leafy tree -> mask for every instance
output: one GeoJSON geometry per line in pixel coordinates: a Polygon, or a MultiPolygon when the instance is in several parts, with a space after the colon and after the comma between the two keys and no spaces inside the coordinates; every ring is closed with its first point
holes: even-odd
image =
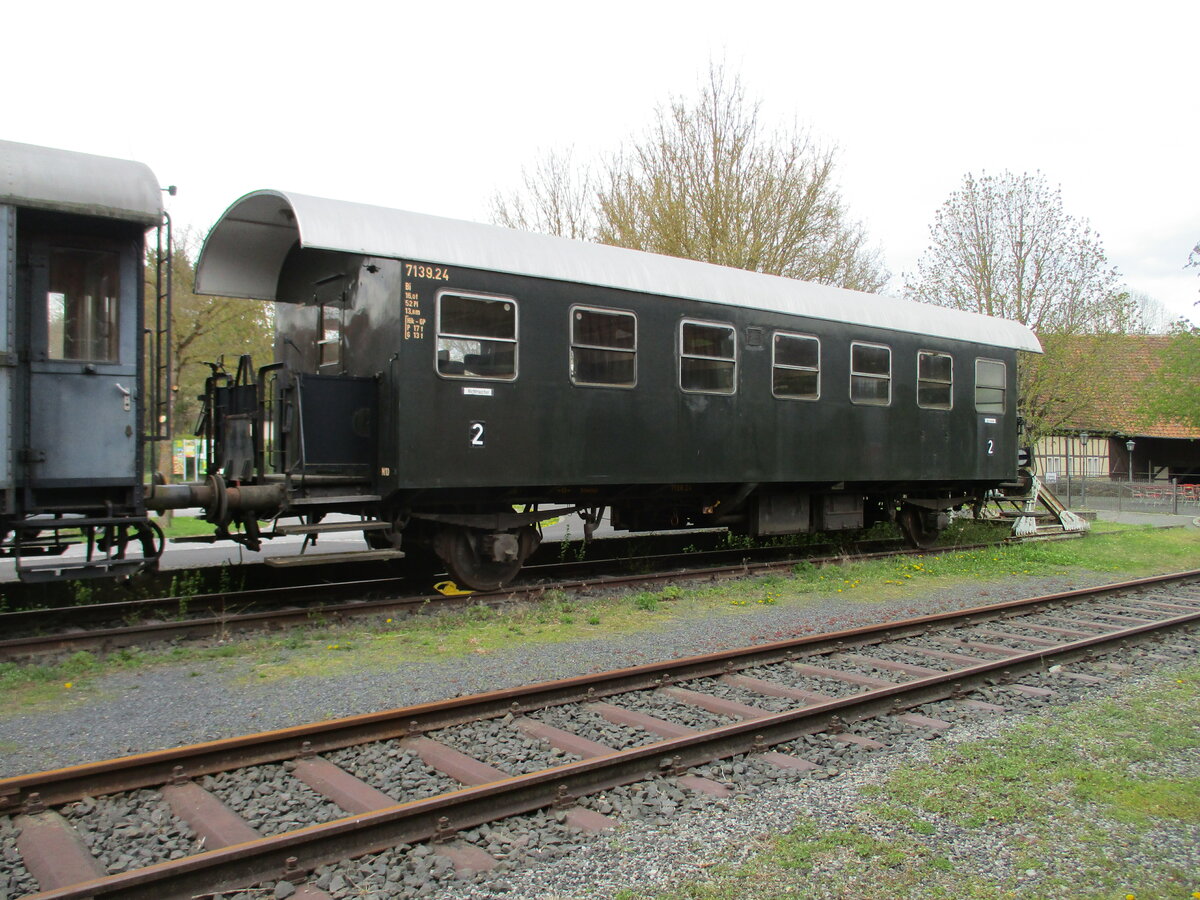
{"type": "Polygon", "coordinates": [[[1146,383],[1146,398],[1141,411],[1145,419],[1154,422],[1173,422],[1200,428],[1200,327],[1186,327],[1181,321],[1176,327],[1173,338],[1161,354],[1162,365],[1146,383]]]}
{"type": "Polygon", "coordinates": [[[1110,388],[1106,336],[1124,333],[1137,326],[1137,304],[1119,287],[1117,271],[1109,266],[1100,238],[1087,223],[1065,213],[1059,189],[1051,189],[1042,175],[1004,173],[997,176],[966,174],[962,184],[940,208],[930,229],[931,243],[919,261],[917,273],[906,278],[906,295],[915,300],[1021,321],[1039,335],[1046,353],[1023,358],[1019,390],[1027,425],[1035,438],[1067,425],[1088,408],[1094,398],[1110,388]]]}
{"type": "MultiPolygon", "coordinates": [[[[195,265],[201,241],[193,231],[185,230],[174,236],[172,259],[173,290],[171,399],[174,437],[186,437],[192,434],[201,405],[198,398],[211,371],[207,363],[225,359],[233,368],[239,355],[249,352],[260,365],[273,358],[273,309],[270,304],[241,299],[204,296],[194,293],[195,265]]],[[[152,259],[147,268],[147,302],[152,304],[154,268],[152,259]]],[[[153,321],[149,311],[146,320],[153,321]]]]}
{"type": "Polygon", "coordinates": [[[499,224],[868,291],[881,288],[889,278],[877,250],[869,246],[864,227],[851,219],[836,184],[836,150],[822,146],[803,130],[768,132],[760,118],[760,103],[748,99],[739,78],[727,75],[722,67],[712,65],[694,103],[678,97],[658,109],[652,127],[598,167],[576,166],[571,153],[551,153],[531,172],[524,172],[524,192],[492,198],[493,220],[499,224]]]}
{"type": "MultiPolygon", "coordinates": [[[[1150,421],[1168,421],[1200,428],[1200,327],[1191,326],[1182,319],[1175,323],[1173,338],[1161,354],[1162,365],[1148,382],[1146,396],[1141,412],[1150,421]]],[[[1200,241],[1191,250],[1185,268],[1200,268],[1200,241]]]]}

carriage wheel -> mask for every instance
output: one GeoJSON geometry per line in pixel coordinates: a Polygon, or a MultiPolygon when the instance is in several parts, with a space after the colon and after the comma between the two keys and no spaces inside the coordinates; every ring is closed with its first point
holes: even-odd
{"type": "Polygon", "coordinates": [[[930,549],[935,545],[940,532],[937,526],[937,512],[906,503],[901,508],[898,515],[897,521],[908,545],[918,549],[930,549]]]}
{"type": "MultiPolygon", "coordinates": [[[[519,552],[515,559],[500,562],[487,558],[481,553],[480,546],[485,535],[480,531],[457,526],[443,526],[434,537],[434,550],[445,563],[450,576],[459,587],[483,591],[497,590],[513,580],[521,569],[525,556],[524,552],[519,552]]],[[[518,543],[523,544],[518,533],[518,543]]]]}

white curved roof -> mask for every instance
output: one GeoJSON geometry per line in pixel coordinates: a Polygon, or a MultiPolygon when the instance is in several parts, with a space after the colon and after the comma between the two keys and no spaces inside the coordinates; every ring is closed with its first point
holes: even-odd
{"type": "Polygon", "coordinates": [[[124,160],[7,141],[0,141],[0,204],[45,209],[133,221],[151,227],[162,220],[162,193],[157,179],[146,164],[124,160]]]}
{"type": "Polygon", "coordinates": [[[501,272],[774,311],[891,330],[930,335],[1036,352],[1042,351],[1036,336],[1021,323],[940,307],[694,261],[416,213],[264,189],[247,195],[232,204],[208,235],[197,266],[197,292],[273,301],[283,260],[295,241],[306,247],[501,272]]]}

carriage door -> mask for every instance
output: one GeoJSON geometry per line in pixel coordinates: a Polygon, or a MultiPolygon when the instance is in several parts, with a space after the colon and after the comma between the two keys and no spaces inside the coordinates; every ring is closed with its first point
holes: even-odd
{"type": "Polygon", "coordinates": [[[142,294],[137,242],[83,237],[78,240],[31,240],[28,256],[30,367],[27,408],[28,442],[25,457],[31,484],[47,486],[84,479],[95,485],[129,484],[136,478],[139,453],[137,355],[137,303],[142,294]]]}
{"type": "Polygon", "coordinates": [[[984,478],[1011,477],[1015,466],[1015,450],[1010,441],[1006,420],[1009,383],[1006,363],[1001,360],[977,358],[975,362],[975,408],[977,415],[977,473],[984,478]]]}

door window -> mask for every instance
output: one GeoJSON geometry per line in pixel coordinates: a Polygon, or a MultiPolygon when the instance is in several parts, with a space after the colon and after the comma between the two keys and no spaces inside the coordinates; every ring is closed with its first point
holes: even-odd
{"type": "Polygon", "coordinates": [[[1001,361],[978,358],[975,363],[976,372],[975,397],[975,405],[978,412],[984,413],[1003,414],[1006,410],[1006,390],[1007,380],[1005,363],[1001,361]]]}
{"type": "Polygon", "coordinates": [[[47,357],[52,360],[80,360],[118,363],[120,350],[119,311],[119,258],[116,252],[59,248],[51,248],[49,256],[49,286],[47,294],[47,328],[48,338],[47,357]]]}

